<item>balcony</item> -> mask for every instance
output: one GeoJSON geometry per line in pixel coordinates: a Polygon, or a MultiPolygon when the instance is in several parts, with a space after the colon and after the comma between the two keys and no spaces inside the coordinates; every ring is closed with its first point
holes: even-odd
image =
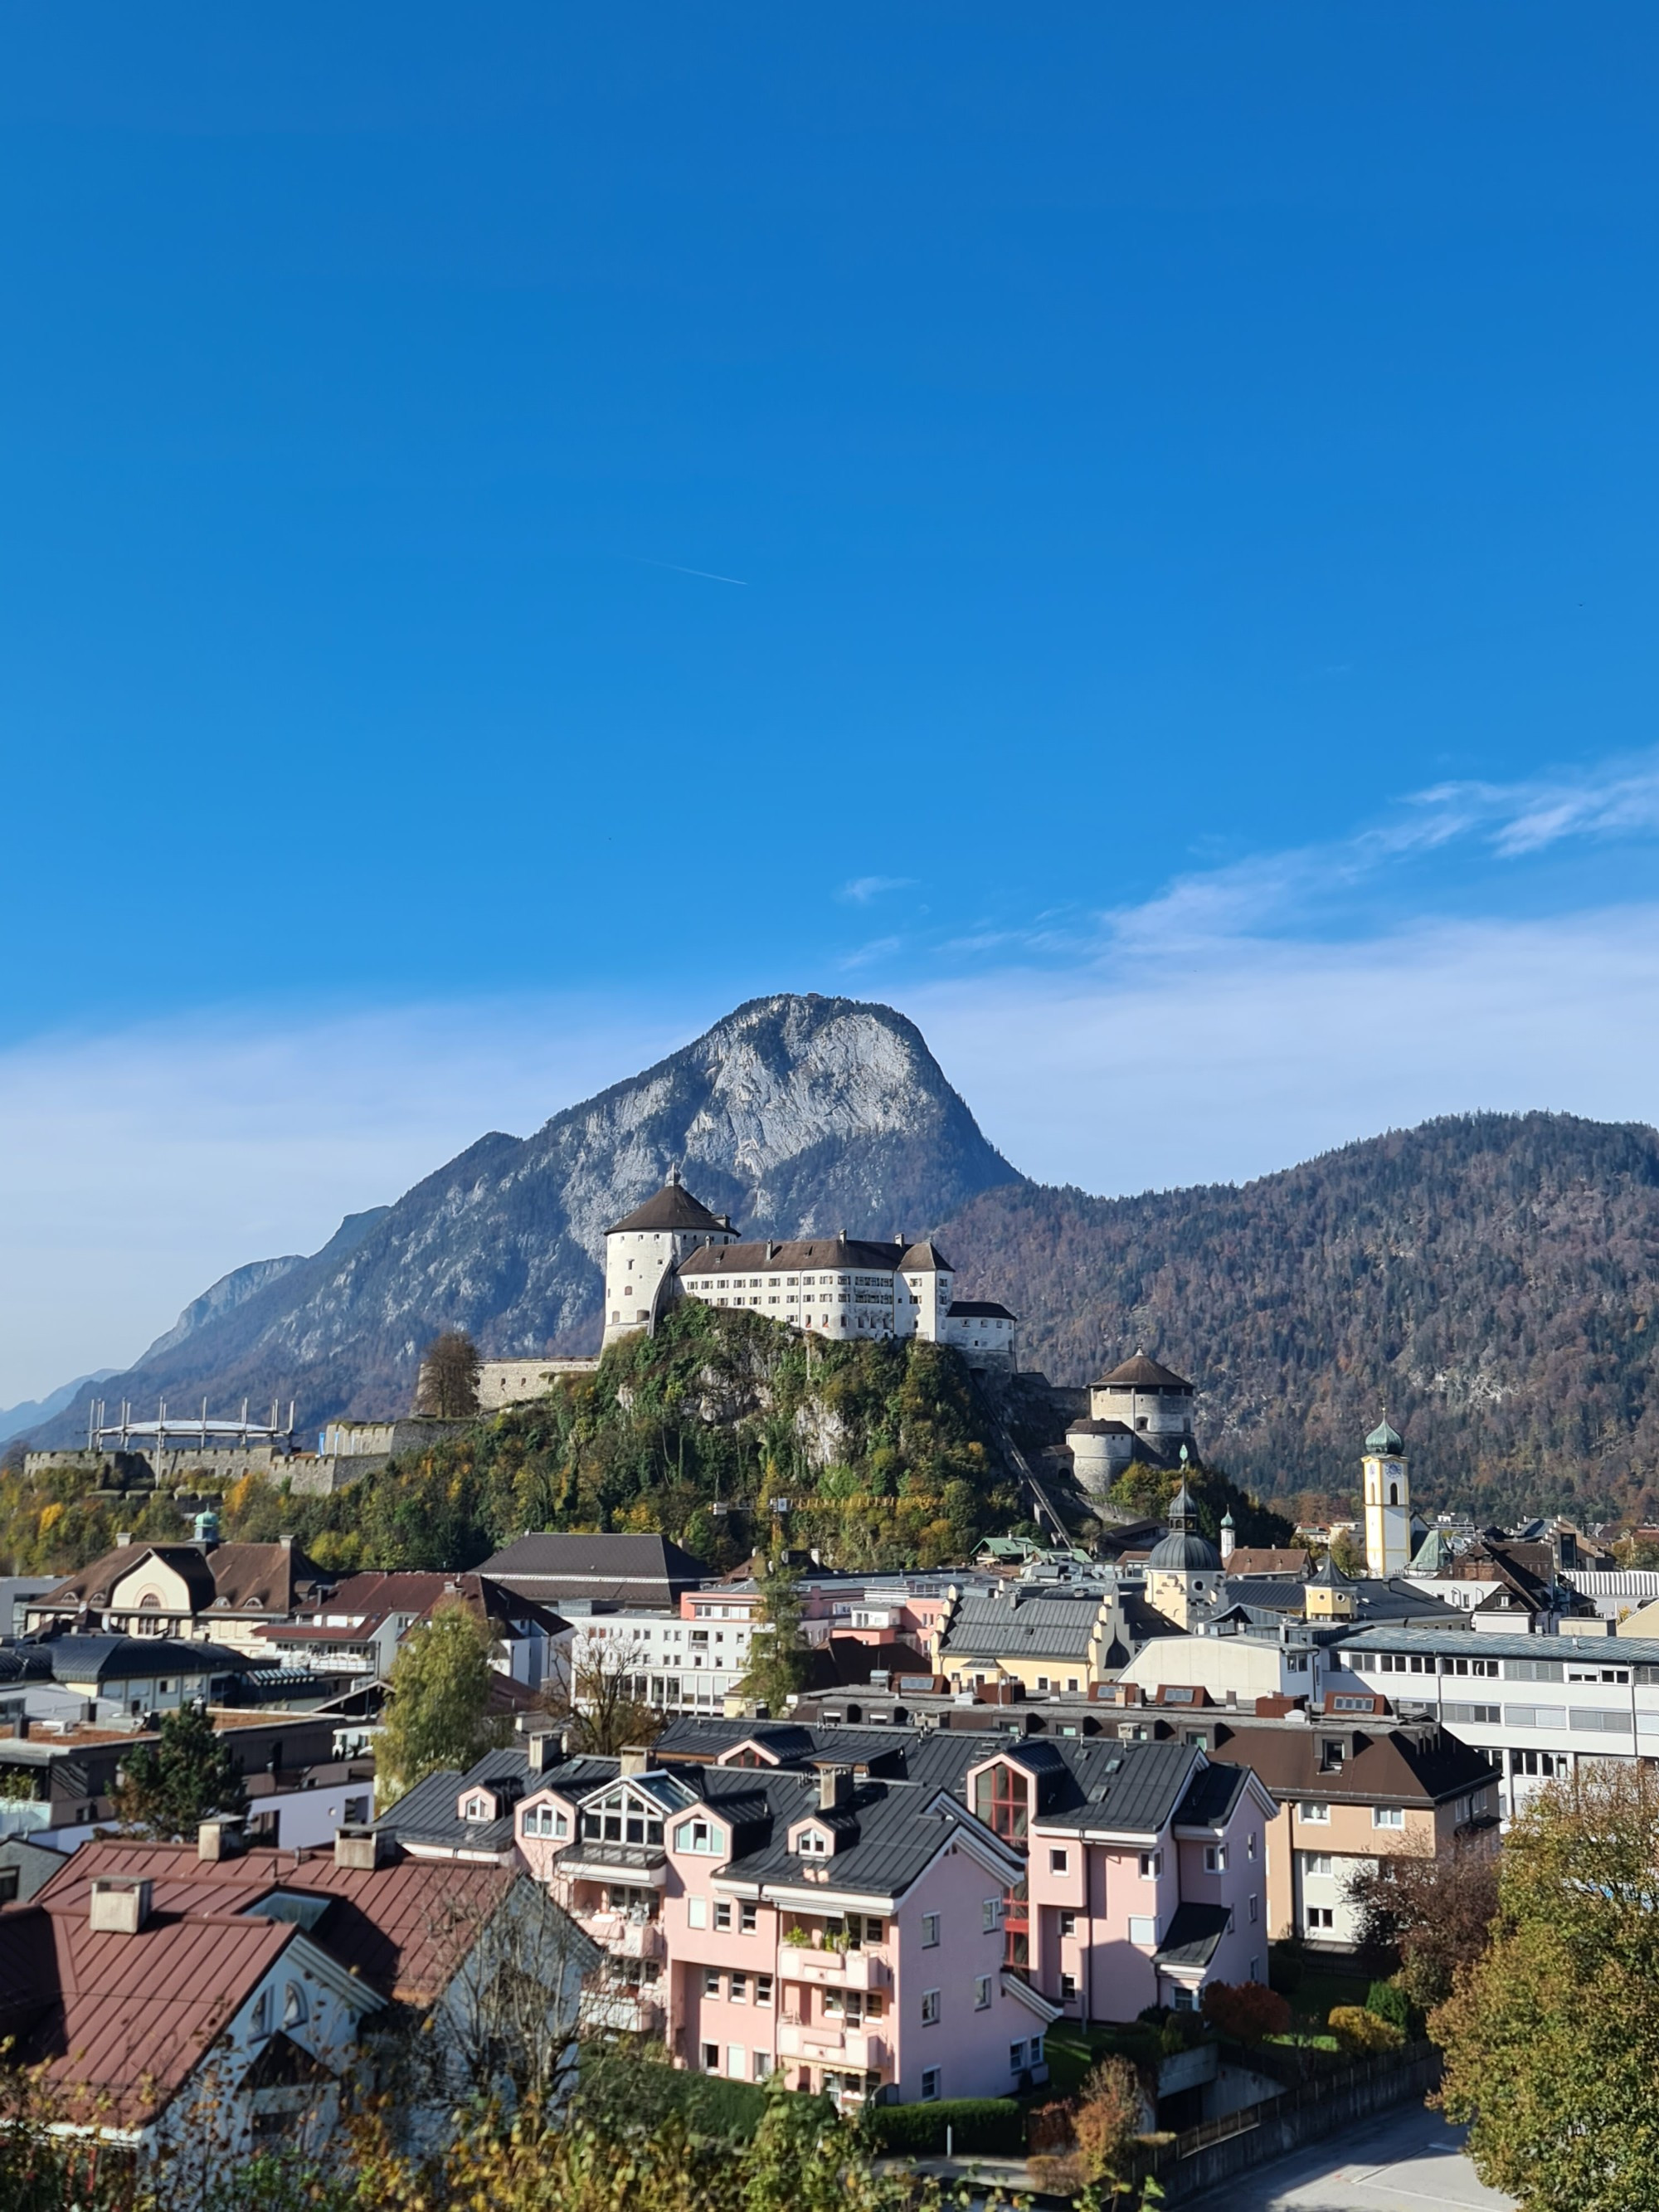
{"type": "Polygon", "coordinates": [[[784,1981],[856,1991],[888,1991],[892,1986],[892,1972],[887,1960],[881,1953],[869,1948],[819,1949],[785,1943],[778,1947],[779,1974],[784,1981]]]}
{"type": "Polygon", "coordinates": [[[777,2027],[778,2055],[862,2071],[878,2071],[892,2066],[891,2047],[882,2033],[856,2027],[843,2028],[833,2021],[806,2023],[785,2018],[777,2027]]]}
{"type": "Polygon", "coordinates": [[[601,1911],[584,1919],[585,1931],[612,1955],[624,1959],[661,1960],[666,1956],[665,1936],[660,1921],[653,1916],[601,1911]]]}
{"type": "Polygon", "coordinates": [[[583,2033],[634,2033],[659,2038],[665,2033],[665,2014],[662,2001],[649,1992],[623,1988],[584,1991],[580,2002],[579,2023],[583,2033]]]}
{"type": "Polygon", "coordinates": [[[571,1843],[558,1857],[557,1870],[562,1879],[663,1888],[666,1883],[666,1856],[662,1847],[623,1845],[582,1841],[571,1843]]]}

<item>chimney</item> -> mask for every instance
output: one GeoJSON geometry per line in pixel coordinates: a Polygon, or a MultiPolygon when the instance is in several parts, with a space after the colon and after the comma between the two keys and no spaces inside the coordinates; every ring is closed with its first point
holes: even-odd
{"type": "Polygon", "coordinates": [[[624,1747],[621,1751],[619,1771],[622,1776],[641,1775],[651,1771],[653,1764],[653,1753],[647,1746],[624,1747]]]}
{"type": "Polygon", "coordinates": [[[769,1263],[773,1260],[777,1248],[775,1243],[769,1240],[766,1245],[766,1259],[769,1263]]]}
{"type": "Polygon", "coordinates": [[[371,1872],[387,1863],[392,1855],[392,1841],[374,1827],[355,1824],[339,1826],[335,1834],[334,1863],[337,1868],[371,1872]]]}
{"type": "Polygon", "coordinates": [[[823,1809],[833,1809],[846,1803],[851,1796],[852,1776],[849,1769],[843,1767],[827,1767],[819,1771],[819,1807],[823,1809]]]}
{"type": "Polygon", "coordinates": [[[198,1823],[198,1863],[216,1863],[241,1854],[246,1840],[240,1820],[236,1817],[218,1816],[198,1823]]]}
{"type": "Polygon", "coordinates": [[[148,1880],[125,1881],[97,1877],[91,1882],[88,1924],[90,1932],[135,1935],[146,1925],[151,1911],[151,1882],[148,1880]]]}
{"type": "Polygon", "coordinates": [[[117,1531],[114,1541],[116,1549],[131,1547],[132,1540],[132,1535],[130,1530],[117,1531]]]}
{"type": "Polygon", "coordinates": [[[562,1733],[556,1731],[541,1731],[529,1736],[526,1747],[526,1759],[528,1772],[543,1775],[561,1762],[563,1755],[563,1741],[562,1733]]]}
{"type": "Polygon", "coordinates": [[[27,1739],[30,1733],[30,1719],[26,1712],[19,1711],[9,1717],[6,1724],[6,1732],[15,1739],[27,1739]]]}

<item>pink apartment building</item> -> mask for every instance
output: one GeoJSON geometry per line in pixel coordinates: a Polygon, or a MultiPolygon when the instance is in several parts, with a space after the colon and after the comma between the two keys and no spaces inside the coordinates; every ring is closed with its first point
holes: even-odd
{"type": "Polygon", "coordinates": [[[680,1719],[655,1753],[566,1760],[550,1735],[420,1784],[383,1821],[411,1855],[523,1863],[605,1954],[584,2002],[589,2027],[661,2036],[684,2066],[757,2081],[781,2069],[792,2087],[828,2092],[843,2104],[1006,2094],[1046,2080],[1045,2031],[1055,2018],[1127,2020],[1152,2002],[1196,2006],[1204,1984],[1266,1976],[1266,1838],[1274,1800],[1249,1769],[1212,1765],[1196,1746],[1004,1738],[680,1719]]]}
{"type": "Polygon", "coordinates": [[[872,1778],[823,1757],[805,1767],[781,1765],[762,1735],[706,1763],[656,1766],[631,1753],[605,1784],[574,1783],[555,1770],[517,1806],[518,1846],[526,1862],[611,1957],[607,1979],[589,1998],[591,2025],[661,2033],[684,2064],[732,2077],[763,2081],[780,2068],[793,2087],[827,2091],[843,2104],[1006,2094],[1046,2079],[1043,2034],[1059,2010],[1005,1966],[1001,1901],[1020,1873],[1019,1860],[943,1785],[872,1778]]]}
{"type": "Polygon", "coordinates": [[[1265,1981],[1267,1959],[1267,1836],[1277,1802],[1249,1770],[1211,1764],[1201,1747],[1170,1743],[1026,1740],[978,1748],[965,1774],[965,1796],[980,1820],[1024,1857],[1024,1880],[1012,1888],[1006,1905],[1006,1962],[1073,2019],[1127,2020],[1153,2003],[1196,2008],[1206,1982],[1265,1981]]]}

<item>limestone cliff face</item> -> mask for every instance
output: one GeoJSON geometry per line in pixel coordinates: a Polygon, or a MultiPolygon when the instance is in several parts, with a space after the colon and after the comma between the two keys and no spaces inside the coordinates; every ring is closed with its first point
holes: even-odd
{"type": "MultiPolygon", "coordinates": [[[[233,1402],[294,1397],[307,1425],[338,1413],[383,1413],[409,1402],[419,1348],[440,1327],[466,1327],[488,1356],[591,1350],[598,1342],[604,1231],[659,1187],[675,1162],[696,1195],[751,1233],[920,1237],[980,1191],[1020,1178],[985,1139],[911,1023],[883,1006],[822,997],[778,996],[750,1002],[657,1066],[556,1116],[529,1139],[489,1134],[384,1211],[353,1218],[323,1252],[299,1262],[255,1263],[204,1295],[128,1376],[113,1379],[101,1395],[149,1401],[159,1393],[233,1402]]],[[[85,1414],[76,1407],[53,1423],[69,1437],[85,1414]]]]}

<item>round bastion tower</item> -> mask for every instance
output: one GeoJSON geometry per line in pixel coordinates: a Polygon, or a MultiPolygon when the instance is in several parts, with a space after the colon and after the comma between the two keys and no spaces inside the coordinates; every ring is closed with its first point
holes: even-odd
{"type": "Polygon", "coordinates": [[[1090,1415],[1072,1423],[1066,1436],[1079,1485],[1091,1496],[1103,1497],[1118,1475],[1136,1459],[1155,1465],[1174,1466],[1183,1444],[1193,1447],[1194,1385],[1146,1356],[1143,1351],[1090,1385],[1090,1415]]]}
{"type": "Polygon", "coordinates": [[[667,1182],[656,1194],[611,1227],[605,1236],[605,1278],[603,1345],[638,1329],[652,1329],[680,1260],[701,1247],[738,1241],[728,1217],[716,1216],[682,1186],[678,1168],[671,1165],[667,1182]]]}

